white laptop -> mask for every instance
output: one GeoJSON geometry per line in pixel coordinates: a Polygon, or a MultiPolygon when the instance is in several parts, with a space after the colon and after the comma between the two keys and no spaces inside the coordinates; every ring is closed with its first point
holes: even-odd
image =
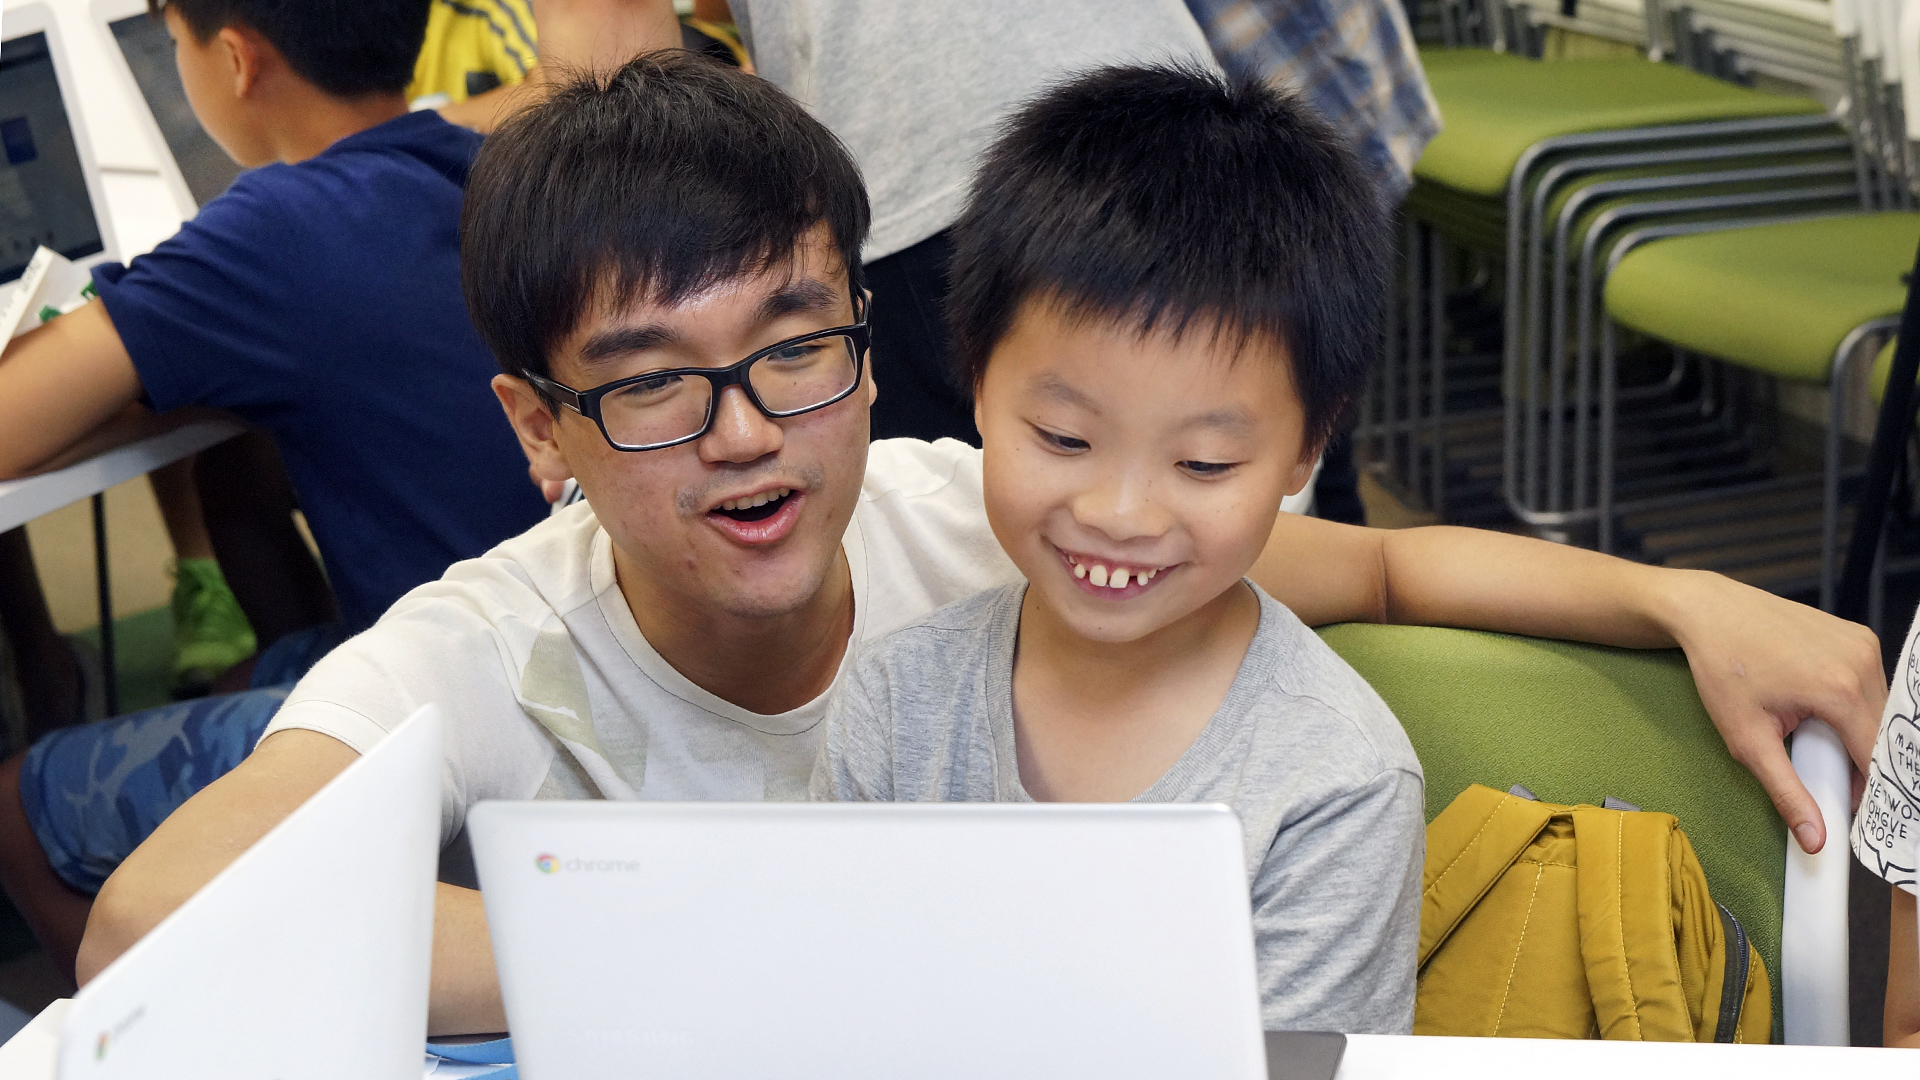
{"type": "Polygon", "coordinates": [[[203,1080],[419,1080],[425,1043],[443,757],[441,717],[428,705],[305,803],[78,993],[62,1020],[58,1058],[58,1080],[188,1077],[203,1080]]]}
{"type": "Polygon", "coordinates": [[[242,170],[209,136],[194,115],[183,90],[174,57],[174,47],[163,20],[149,14],[148,0],[92,0],[89,8],[90,20],[100,33],[110,77],[130,104],[143,137],[150,143],[161,174],[183,219],[191,218],[199,208],[226,190],[242,170]]]}
{"type": "Polygon", "coordinates": [[[1241,825],[1222,806],[611,803],[480,803],[468,820],[520,1075],[526,1080],[624,1076],[804,1080],[1061,1080],[1066,1077],[1261,1080],[1266,1076],[1241,825]]]}
{"type": "Polygon", "coordinates": [[[53,12],[44,4],[32,3],[6,9],[0,44],[0,309],[12,299],[20,277],[37,248],[44,245],[85,268],[114,257],[116,248],[103,202],[98,171],[78,111],[73,108],[75,75],[53,12]]]}

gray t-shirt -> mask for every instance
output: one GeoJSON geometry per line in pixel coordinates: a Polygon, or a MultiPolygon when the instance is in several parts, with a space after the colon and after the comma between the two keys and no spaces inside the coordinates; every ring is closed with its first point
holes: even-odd
{"type": "Polygon", "coordinates": [[[1074,72],[1116,63],[1180,60],[1216,67],[1206,39],[1182,0],[972,0],[968,3],[933,3],[926,0],[731,0],[731,8],[759,73],[801,102],[845,143],[860,166],[872,200],[873,222],[864,257],[870,261],[898,252],[944,229],[957,218],[976,159],[1013,106],[1074,72]]]}
{"type": "MultiPolygon", "coordinates": [[[[1419,763],[1400,725],[1372,688],[1286,608],[1249,582],[1261,602],[1259,627],[1221,708],[1174,766],[1134,802],[1223,802],[1239,813],[1245,834],[1264,1023],[1268,1029],[1407,1034],[1412,1027],[1424,849],[1423,784],[1419,763]]],[[[1011,679],[1024,583],[994,589],[949,605],[869,648],[831,709],[811,789],[815,799],[883,801],[1031,801],[1018,778],[1011,679]]]]}

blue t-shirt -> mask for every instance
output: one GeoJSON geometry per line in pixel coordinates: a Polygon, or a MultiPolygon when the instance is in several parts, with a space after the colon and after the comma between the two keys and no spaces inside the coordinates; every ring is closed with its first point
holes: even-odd
{"type": "Polygon", "coordinates": [[[171,238],[127,267],[105,264],[94,272],[100,295],[156,411],[192,405],[220,407],[270,431],[281,453],[349,630],[366,628],[401,594],[540,521],[547,509],[488,381],[498,369],[469,319],[460,286],[458,229],[463,188],[481,137],[420,111],[343,139],[312,160],[248,171],[171,238]]]}

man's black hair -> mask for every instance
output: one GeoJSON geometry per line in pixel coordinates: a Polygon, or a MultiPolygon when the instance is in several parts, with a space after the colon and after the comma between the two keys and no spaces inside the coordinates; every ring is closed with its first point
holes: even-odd
{"type": "Polygon", "coordinates": [[[642,55],[615,72],[576,79],[515,116],[485,141],[469,178],[462,220],[462,279],[475,324],[508,375],[550,375],[549,356],[596,304],[675,304],[715,283],[777,266],[791,257],[809,232],[824,222],[855,291],[861,286],[859,253],[870,223],[869,205],[858,169],[848,152],[822,124],[772,83],[692,53],[674,50],[642,55]]]}
{"type": "Polygon", "coordinates": [[[1028,301],[1052,302],[1068,317],[1128,321],[1145,333],[1158,328],[1217,333],[1235,347],[1266,339],[1285,345],[1305,412],[1308,448],[1322,447],[1360,392],[1378,348],[1390,248],[1387,214],[1370,178],[1346,143],[1294,95],[1254,80],[1225,78],[1192,66],[1132,66],[1092,70],[1045,92],[1011,116],[975,176],[970,202],[957,224],[948,311],[962,382],[977,387],[993,350],[1028,301]]]}
{"type": "Polygon", "coordinates": [[[431,0],[148,0],[150,12],[158,18],[164,8],[175,9],[201,44],[211,40],[221,29],[237,24],[259,33],[284,57],[295,73],[332,96],[346,98],[404,91],[411,82],[415,64],[425,38],[431,0]]]}

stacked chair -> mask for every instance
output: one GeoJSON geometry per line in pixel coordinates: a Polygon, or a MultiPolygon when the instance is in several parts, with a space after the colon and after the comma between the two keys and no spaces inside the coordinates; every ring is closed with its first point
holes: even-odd
{"type": "Polygon", "coordinates": [[[1429,48],[1422,53],[1446,125],[1421,162],[1405,209],[1404,280],[1387,351],[1363,416],[1362,443],[1379,473],[1437,512],[1480,496],[1544,535],[1682,565],[1716,565],[1779,590],[1832,590],[1842,513],[1844,392],[1890,331],[1920,226],[1912,207],[1910,140],[1889,137],[1907,84],[1889,21],[1920,0],[1851,0],[1851,7],[1799,0],[1675,0],[1686,7],[1629,9],[1582,0],[1543,11],[1513,3],[1487,15],[1460,6],[1441,23],[1538,45],[1541,25],[1631,42],[1650,58],[1542,62],[1493,48],[1429,48]],[[1502,281],[1503,348],[1500,357],[1448,356],[1447,276],[1470,262],[1502,281]],[[1783,384],[1830,389],[1820,470],[1788,471],[1774,405],[1783,384]],[[1734,78],[1799,92],[1777,93],[1736,84],[1734,78]],[[1623,336],[1635,342],[1632,364],[1623,357],[1623,336]],[[1868,23],[1885,32],[1865,44],[1868,23]]]}
{"type": "MultiPolygon", "coordinates": [[[[1782,475],[1668,497],[1662,508],[1713,501],[1720,530],[1777,555],[1801,545],[1803,576],[1795,579],[1788,559],[1788,576],[1766,582],[1784,591],[1816,583],[1822,607],[1832,607],[1841,542],[1848,406],[1863,382],[1853,376],[1893,333],[1906,293],[1903,277],[1920,242],[1920,213],[1915,213],[1904,128],[1890,127],[1888,100],[1898,100],[1904,71],[1896,51],[1863,42],[1867,25],[1887,29],[1902,0],[1859,0],[1854,10],[1835,4],[1833,30],[1849,63],[1846,117],[1855,161],[1858,204],[1849,208],[1776,205],[1764,218],[1711,214],[1700,220],[1651,219],[1621,236],[1608,250],[1596,284],[1603,311],[1600,356],[1600,480],[1596,499],[1600,546],[1606,551],[1647,501],[1622,498],[1616,470],[1613,366],[1619,326],[1706,358],[1724,374],[1825,389],[1828,404],[1816,497],[1790,505],[1785,494],[1798,478],[1782,475]],[[1817,549],[1803,540],[1818,535],[1817,549]]],[[[1709,523],[1699,522],[1695,529],[1713,537],[1709,523]]]]}

